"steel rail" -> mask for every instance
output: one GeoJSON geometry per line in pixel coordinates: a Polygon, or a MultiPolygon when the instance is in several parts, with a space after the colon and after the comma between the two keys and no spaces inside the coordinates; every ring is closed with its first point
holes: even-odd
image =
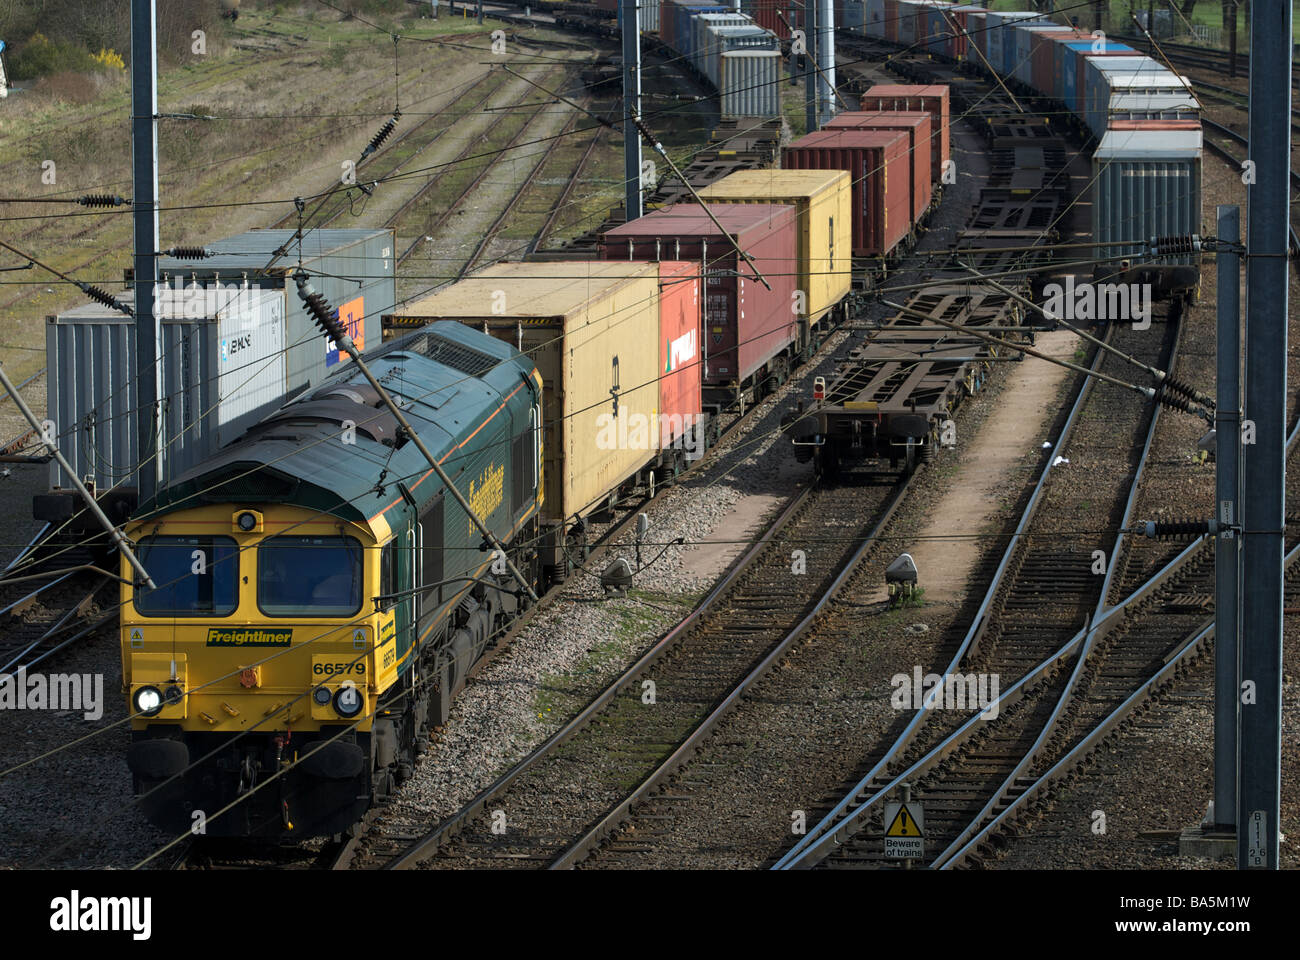
{"type": "MultiPolygon", "coordinates": [[[[990,612],[1024,534],[1036,513],[1055,462],[1072,435],[1083,408],[1091,394],[1094,377],[1085,376],[1067,418],[1046,460],[1036,485],[1009,540],[980,605],[972,619],[971,625],[943,673],[952,674],[962,661],[976,654],[990,619],[990,612]]],[[[926,698],[911,720],[882,757],[815,826],[778,860],[772,869],[787,869],[818,841],[852,805],[855,799],[870,791],[870,782],[886,773],[889,765],[908,748],[928,719],[938,692],[936,687],[926,698]]],[[[1095,350],[1090,370],[1096,372],[1105,356],[1101,350],[1095,350]]],[[[1111,323],[1105,338],[1108,342],[1115,327],[1111,323]]]]}
{"type": "Polygon", "coordinates": [[[451,838],[465,825],[484,810],[489,802],[583,728],[624,689],[634,682],[646,670],[677,646],[679,640],[723,599],[739,578],[767,548],[770,542],[787,526],[798,511],[809,499],[814,488],[809,486],[791,500],[763,534],[737,559],[696,608],[610,683],[578,714],[503,775],[482,791],[458,812],[438,825],[400,856],[385,864],[384,869],[409,869],[436,853],[444,841],[451,838]]]}
{"type": "MultiPolygon", "coordinates": [[[[557,136],[552,139],[539,160],[535,163],[509,201],[494,220],[476,246],[470,257],[458,272],[458,279],[462,278],[472,270],[527,190],[532,186],[563,140],[571,131],[580,116],[579,111],[573,111],[557,136]]],[[[590,103],[591,97],[586,102],[590,103]]]]}
{"type": "MultiPolygon", "coordinates": [[[[1225,137],[1242,146],[1249,152],[1249,141],[1247,137],[1202,115],[1201,121],[1203,128],[1207,128],[1219,135],[1225,137]]],[[[1243,159],[1236,156],[1209,137],[1204,137],[1204,143],[1209,149],[1230,165],[1238,169],[1243,159]]],[[[1289,242],[1295,269],[1300,272],[1300,260],[1294,259],[1300,256],[1300,235],[1293,224],[1288,224],[1289,242]]],[[[1290,170],[1290,181],[1293,189],[1300,189],[1300,173],[1290,170]]]]}
{"type": "MultiPolygon", "coordinates": [[[[507,152],[516,146],[529,128],[541,115],[547,103],[538,104],[536,111],[528,116],[520,128],[505,146],[496,150],[472,181],[461,192],[454,202],[429,225],[421,229],[410,244],[398,256],[396,264],[401,266],[425,240],[426,236],[443,228],[455,211],[481,183],[503,158],[507,152]]],[[[470,156],[478,141],[490,136],[506,119],[518,115],[502,112],[484,132],[470,141],[454,161],[443,166],[391,219],[392,224],[431,188],[456,168],[459,163],[470,156]]]]}
{"type": "MultiPolygon", "coordinates": [[[[995,706],[999,715],[1020,701],[1026,693],[1075,655],[1087,634],[1089,627],[1080,629],[1071,639],[1017,680],[989,706],[973,713],[971,717],[938,745],[874,792],[868,788],[850,796],[871,794],[864,802],[836,825],[834,830],[821,836],[797,857],[784,856],[772,869],[809,869],[861,829],[865,815],[881,803],[903,783],[911,781],[935,768],[955,750],[980,732],[984,712],[995,706]]],[[[1102,627],[1105,621],[1121,619],[1130,606],[1134,606],[1181,570],[1202,543],[1198,540],[1183,550],[1163,568],[1126,598],[1106,611],[1101,622],[1093,622],[1092,628],[1102,627]]]]}
{"type": "MultiPolygon", "coordinates": [[[[1143,681],[1126,700],[1094,726],[1092,730],[1052,766],[1025,788],[1023,792],[956,850],[947,851],[931,865],[938,869],[952,869],[962,864],[994,831],[1009,821],[1014,813],[1024,804],[1035,798],[1046,787],[1075,769],[1133,710],[1151,697],[1170,680],[1182,665],[1201,653],[1215,634],[1215,621],[1211,617],[1206,623],[1190,632],[1176,650],[1153,676],[1143,681]]],[[[1290,569],[1300,555],[1300,545],[1296,545],[1284,558],[1285,569],[1290,569]]],[[[1192,546],[1199,546],[1203,540],[1192,546]]]]}
{"type": "Polygon", "coordinates": [[[74,571],[69,571],[56,579],[40,586],[37,589],[13,602],[3,609],[0,609],[0,616],[4,615],[26,603],[34,599],[40,594],[72,576],[74,571]]]}
{"type": "MultiPolygon", "coordinates": [[[[47,522],[15,557],[9,561],[0,573],[0,579],[11,570],[15,568],[26,556],[32,553],[42,539],[49,531],[52,525],[47,522]]],[[[7,611],[0,611],[1,615],[7,611]]]]}
{"type": "MultiPolygon", "coordinates": [[[[1131,481],[1119,528],[1109,554],[1110,558],[1096,605],[1087,622],[1088,626],[1070,676],[1038,735],[998,788],[990,792],[988,801],[957,837],[932,862],[931,866],[940,864],[971,835],[1009,793],[1019,777],[1031,766],[1040,752],[1055,734],[1062,719],[1079,690],[1091,654],[1116,623],[1112,618],[1102,618],[1109,606],[1107,602],[1124,544],[1125,530],[1132,523],[1139,492],[1163,408],[1157,403],[1153,407],[1142,451],[1131,481]]],[[[1174,370],[1182,324],[1180,317],[1165,369],[1174,370]]]]}
{"type": "MultiPolygon", "coordinates": [[[[467,679],[474,678],[512,643],[541,611],[550,607],[570,584],[566,581],[554,585],[505,629],[490,643],[487,652],[468,670],[467,679]]],[[[594,556],[597,550],[604,556],[618,547],[614,540],[629,529],[637,515],[653,504],[661,502],[678,483],[672,482],[657,484],[657,492],[639,503],[600,535],[590,547],[594,556]]],[[[723,442],[742,425],[752,419],[757,405],[736,418],[723,429],[718,439],[690,469],[694,470],[716,458],[723,442]]],[[[346,869],[351,865],[360,836],[350,838],[339,847],[332,858],[327,858],[327,868],[335,870],[346,869]]]]}
{"type": "Polygon", "coordinates": [[[679,746],[626,797],[569,847],[550,865],[549,869],[571,869],[616,829],[627,817],[632,807],[643,800],[656,788],[693,757],[725,717],[730,714],[745,696],[810,628],[856,570],[896,511],[910,487],[913,472],[900,481],[871,530],[807,614],[732,690],[699,724],[679,746]]]}

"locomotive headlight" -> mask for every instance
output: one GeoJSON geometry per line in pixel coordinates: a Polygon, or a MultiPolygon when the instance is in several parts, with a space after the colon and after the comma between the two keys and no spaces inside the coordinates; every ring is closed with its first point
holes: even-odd
{"type": "Polygon", "coordinates": [[[239,514],[237,518],[237,524],[240,530],[246,533],[251,532],[257,527],[257,516],[251,512],[246,511],[239,514]]]}
{"type": "Polygon", "coordinates": [[[318,686],[313,692],[313,698],[315,703],[320,706],[325,706],[330,702],[331,696],[329,689],[323,686],[318,686]]]}
{"type": "Polygon", "coordinates": [[[164,700],[167,705],[175,705],[180,703],[184,695],[183,689],[177,685],[171,685],[165,690],[164,700]]]}
{"type": "Polygon", "coordinates": [[[364,699],[360,690],[350,684],[340,688],[334,696],[333,703],[334,709],[339,715],[349,719],[356,716],[362,709],[364,699]]]}
{"type": "Polygon", "coordinates": [[[137,712],[146,716],[155,716],[162,708],[164,701],[162,692],[156,686],[142,686],[134,695],[133,702],[137,712]]]}

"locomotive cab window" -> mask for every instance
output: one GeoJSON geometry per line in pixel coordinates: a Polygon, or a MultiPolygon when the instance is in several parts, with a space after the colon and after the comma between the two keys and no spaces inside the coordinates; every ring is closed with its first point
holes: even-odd
{"type": "Polygon", "coordinates": [[[238,582],[239,570],[238,547],[233,538],[221,536],[190,537],[154,536],[142,539],[139,548],[140,560],[156,585],[153,591],[142,585],[135,590],[134,602],[137,612],[146,616],[228,616],[238,608],[238,582]]]}
{"type": "Polygon", "coordinates": [[[362,548],[358,541],[349,537],[306,537],[278,536],[263,541],[258,548],[258,606],[263,613],[273,616],[303,616],[324,617],[353,615],[360,610],[362,597],[362,548]]]}

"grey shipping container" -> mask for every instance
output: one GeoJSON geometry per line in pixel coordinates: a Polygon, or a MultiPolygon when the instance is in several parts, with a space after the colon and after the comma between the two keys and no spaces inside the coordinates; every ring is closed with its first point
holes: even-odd
{"type": "MultiPolygon", "coordinates": [[[[1137,245],[1155,237],[1201,233],[1201,195],[1202,137],[1200,129],[1176,129],[1171,126],[1187,121],[1148,121],[1154,129],[1108,131],[1097,147],[1093,159],[1093,200],[1094,233],[1098,258],[1130,256],[1136,260],[1145,259],[1145,247],[1137,245]]],[[[1192,263],[1191,258],[1162,257],[1161,264],[1192,263]]]]}
{"type": "MultiPolygon", "coordinates": [[[[340,360],[338,351],[318,329],[297,294],[292,274],[298,267],[299,253],[293,230],[255,230],[208,244],[216,256],[193,261],[162,258],[159,262],[159,279],[175,283],[242,283],[245,278],[263,288],[279,287],[285,290],[287,353],[286,390],[291,395],[320,382],[340,360]],[[276,252],[286,244],[286,251],[276,257],[276,252]]],[[[342,314],[351,314],[350,334],[361,349],[377,347],[382,341],[380,314],[394,310],[396,300],[393,230],[351,229],[308,229],[301,243],[302,265],[317,292],[342,314]]]]}
{"type": "MultiPolygon", "coordinates": [[[[161,475],[164,483],[194,466],[284,402],[285,358],[284,290],[251,288],[234,290],[192,289],[172,305],[159,305],[161,475]]],[[[90,478],[101,492],[116,486],[135,487],[139,453],[136,386],[135,321],[95,303],[47,319],[47,408],[59,448],[82,480],[90,478]]],[[[67,489],[71,481],[57,463],[51,462],[51,487],[67,489]]],[[[119,298],[132,307],[133,293],[119,298]]]]}
{"type": "Polygon", "coordinates": [[[721,117],[725,119],[744,117],[770,118],[779,116],[782,72],[782,59],[779,51],[743,49],[722,53],[719,88],[721,96],[721,117]]]}

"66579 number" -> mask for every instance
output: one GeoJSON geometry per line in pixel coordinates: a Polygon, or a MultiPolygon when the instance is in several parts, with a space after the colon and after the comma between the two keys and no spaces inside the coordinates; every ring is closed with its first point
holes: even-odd
{"type": "Polygon", "coordinates": [[[313,674],[319,676],[331,676],[350,673],[365,675],[365,663],[362,661],[352,662],[319,663],[313,664],[313,674]]]}

